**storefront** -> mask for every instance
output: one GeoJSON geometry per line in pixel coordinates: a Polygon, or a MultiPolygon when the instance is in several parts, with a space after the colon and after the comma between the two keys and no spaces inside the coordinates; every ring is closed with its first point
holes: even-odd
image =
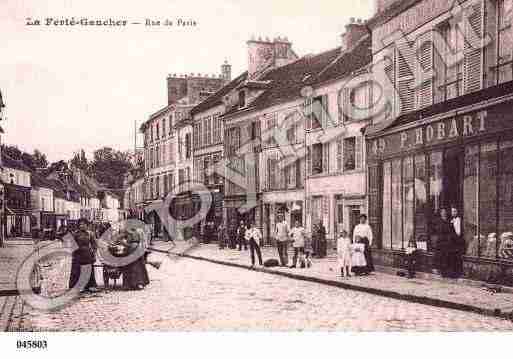
{"type": "MultiPolygon", "coordinates": [[[[298,222],[303,226],[304,220],[304,193],[299,191],[297,192],[284,193],[280,202],[276,197],[273,201],[268,198],[269,194],[263,193],[263,234],[265,243],[270,245],[274,243],[276,228],[276,224],[280,218],[284,218],[291,228],[298,222]]],[[[274,192],[272,195],[276,195],[274,192]]]]}
{"type": "Polygon", "coordinates": [[[433,250],[436,239],[432,230],[442,208],[457,208],[462,219],[462,230],[465,241],[464,272],[465,277],[488,281],[507,281],[512,278],[511,269],[513,262],[503,256],[501,249],[501,237],[504,233],[513,232],[513,127],[512,100],[513,86],[509,86],[474,94],[472,98],[483,100],[479,95],[492,96],[494,91],[502,97],[479,102],[468,97],[447,104],[443,111],[435,112],[436,108],[430,109],[432,115],[424,117],[419,113],[394,121],[386,129],[367,133],[369,220],[376,234],[375,264],[397,267],[401,266],[404,249],[411,238],[415,239],[420,250],[419,270],[431,272],[434,267],[433,250]]]}

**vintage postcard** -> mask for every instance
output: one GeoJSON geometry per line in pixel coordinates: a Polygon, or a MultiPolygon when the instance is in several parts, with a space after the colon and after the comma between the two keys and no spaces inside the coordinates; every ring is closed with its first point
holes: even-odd
{"type": "Polygon", "coordinates": [[[0,0],[0,332],[36,335],[16,342],[18,351],[43,350],[50,344],[36,333],[61,332],[294,332],[509,332],[513,330],[513,35],[513,0],[234,1],[152,1],[140,2],[57,0],[52,2],[0,0]]]}

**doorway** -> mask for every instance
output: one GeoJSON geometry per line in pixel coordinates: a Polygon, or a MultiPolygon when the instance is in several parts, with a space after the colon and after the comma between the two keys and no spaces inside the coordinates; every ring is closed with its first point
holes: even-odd
{"type": "Polygon", "coordinates": [[[444,154],[443,171],[443,206],[449,210],[452,205],[461,210],[462,206],[462,173],[464,161],[464,153],[462,149],[458,147],[447,149],[444,154]]]}
{"type": "Polygon", "coordinates": [[[361,212],[360,206],[349,206],[349,227],[351,238],[353,237],[353,232],[355,227],[359,224],[361,212]]]}

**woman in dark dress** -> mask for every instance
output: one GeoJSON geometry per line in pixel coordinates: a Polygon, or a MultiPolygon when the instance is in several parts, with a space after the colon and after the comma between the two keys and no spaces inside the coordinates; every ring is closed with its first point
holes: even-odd
{"type": "MultiPolygon", "coordinates": [[[[123,278],[123,288],[127,290],[141,290],[150,283],[149,276],[146,267],[146,261],[148,254],[146,251],[145,254],[122,268],[123,278]]],[[[125,256],[129,255],[135,252],[139,247],[144,245],[141,236],[135,231],[123,231],[117,241],[117,244],[125,247],[125,256]]]]}
{"type": "MultiPolygon", "coordinates": [[[[70,289],[75,287],[79,280],[82,266],[91,265],[92,267],[96,260],[95,251],[96,253],[96,243],[93,234],[88,229],[88,221],[85,219],[80,219],[78,222],[79,229],[75,232],[73,234],[74,239],[78,247],[72,254],[72,260],[69,284],[70,289]]],[[[82,292],[93,292],[97,291],[96,287],[97,287],[94,270],[94,266],[91,269],[91,274],[88,282],[82,292]]]]}
{"type": "Polygon", "coordinates": [[[436,226],[435,231],[438,238],[436,248],[436,261],[441,277],[451,277],[453,271],[454,263],[452,263],[453,259],[452,251],[455,234],[454,228],[451,223],[446,209],[442,208],[440,211],[440,217],[435,226],[436,226]]]}

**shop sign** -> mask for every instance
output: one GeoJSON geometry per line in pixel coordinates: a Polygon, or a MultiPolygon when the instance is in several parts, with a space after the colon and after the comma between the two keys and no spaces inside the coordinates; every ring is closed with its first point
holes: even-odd
{"type": "Polygon", "coordinates": [[[509,120],[505,107],[484,110],[477,112],[449,118],[423,125],[403,131],[394,133],[389,135],[367,141],[369,159],[377,158],[416,149],[454,141],[459,141],[464,139],[499,131],[509,128],[513,128],[513,122],[509,120]]]}

